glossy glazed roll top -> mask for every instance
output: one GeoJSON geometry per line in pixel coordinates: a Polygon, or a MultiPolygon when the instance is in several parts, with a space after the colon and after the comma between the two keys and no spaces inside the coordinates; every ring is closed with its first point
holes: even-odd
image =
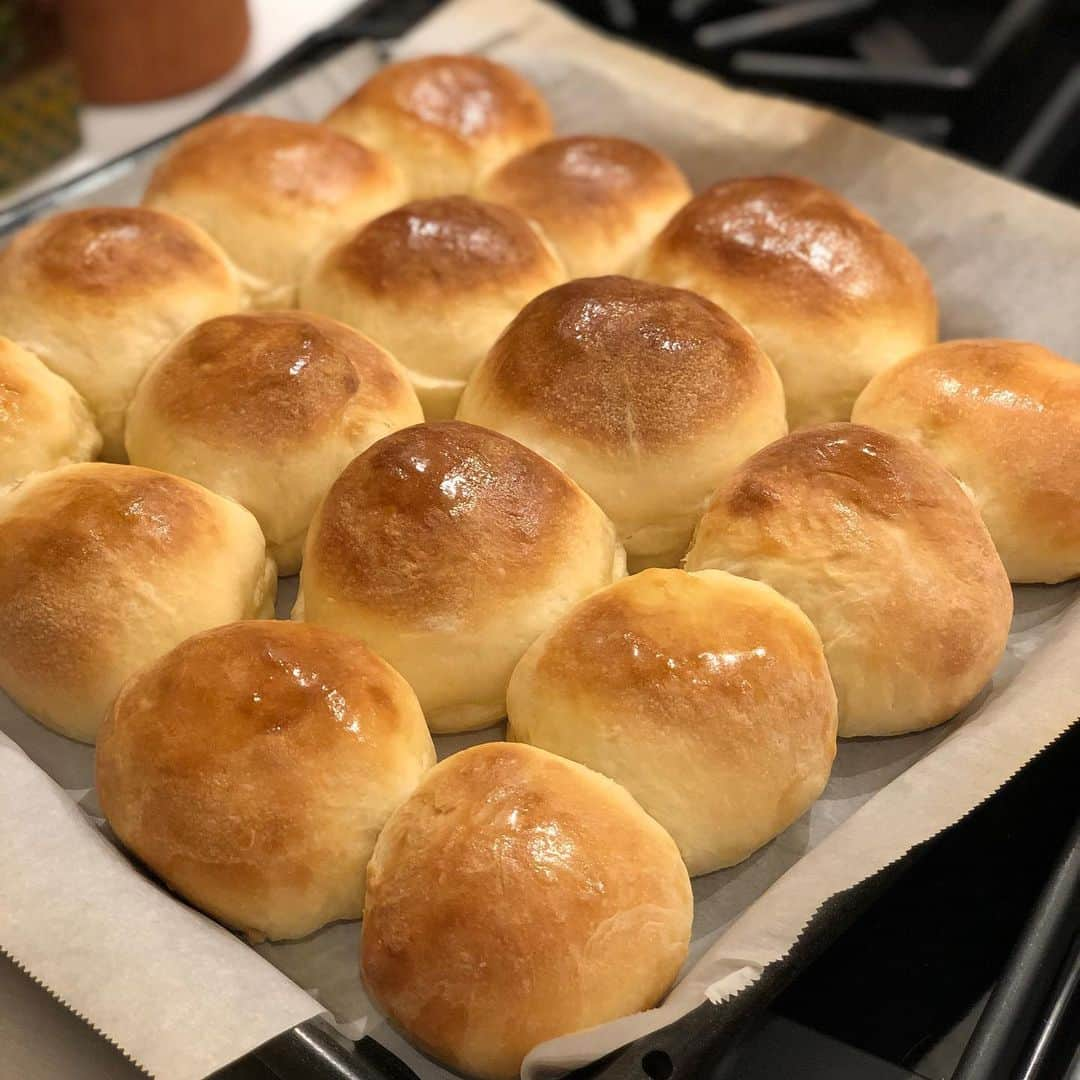
{"type": "Polygon", "coordinates": [[[100,733],[96,756],[97,788],[104,814],[120,840],[187,900],[253,939],[301,937],[334,920],[361,916],[366,866],[378,834],[391,812],[406,799],[436,756],[416,698],[402,678],[361,644],[323,628],[277,621],[249,621],[229,625],[189,638],[126,683],[100,733]]]}
{"type": "Polygon", "coordinates": [[[566,278],[560,262],[539,233],[515,211],[468,197],[456,196],[410,203],[379,218],[326,252],[311,270],[301,291],[301,307],[329,315],[359,329],[392,352],[407,369],[429,420],[452,417],[466,380],[504,327],[532,297],[566,278]]]}
{"type": "Polygon", "coordinates": [[[1004,650],[1012,613],[1012,595],[1006,573],[973,503],[960,486],[931,456],[911,442],[861,425],[835,424],[794,433],[757,453],[719,487],[697,531],[685,565],[691,570],[713,568],[764,581],[800,606],[820,632],[838,698],[840,735],[884,735],[919,730],[944,721],[968,704],[988,681],[1004,650]]]}
{"type": "Polygon", "coordinates": [[[26,226],[0,254],[0,333],[37,354],[46,365],[69,381],[88,403],[104,439],[103,457],[115,461],[124,461],[123,434],[125,412],[139,379],[161,350],[184,331],[207,318],[244,307],[248,299],[231,264],[216,243],[196,225],[169,214],[140,207],[105,207],[61,213],[26,226]]]}
{"type": "Polygon", "coordinates": [[[786,432],[783,392],[775,369],[747,331],[711,302],[690,292],[617,276],[574,280],[536,297],[509,325],[471,379],[458,410],[459,418],[506,432],[556,463],[593,496],[614,521],[633,563],[675,564],[682,556],[707,498],[722,478],[749,455],[786,432]]]}
{"type": "Polygon", "coordinates": [[[331,488],[311,527],[306,548],[295,617],[338,628],[363,640],[405,676],[416,691],[433,731],[454,731],[487,726],[505,714],[505,689],[514,665],[535,638],[578,600],[623,573],[624,558],[610,522],[583,491],[550,463],[506,436],[460,422],[418,425],[386,437],[353,461],[331,488]]]}
{"type": "Polygon", "coordinates": [[[651,569],[623,580],[584,600],[531,647],[514,672],[508,694],[508,738],[533,744],[591,767],[622,784],[675,839],[692,875],[707,873],[742,860],[802,815],[825,789],[836,748],[836,700],[819,635],[798,607],[761,583],[718,572],[651,569]]]}
{"type": "Polygon", "coordinates": [[[849,419],[855,398],[872,376],[913,351],[935,342],[937,335],[937,306],[928,276],[916,257],[898,240],[840,196],[803,178],[771,175],[717,183],[689,202],[657,237],[638,271],[645,278],[697,291],[716,302],[752,331],[783,377],[791,428],[849,419]]]}
{"type": "Polygon", "coordinates": [[[422,412],[404,371],[388,353],[349,327],[322,316],[297,312],[259,312],[223,316],[198,325],[168,348],[142,379],[128,415],[126,446],[131,462],[183,475],[248,507],[262,526],[281,574],[297,571],[306,531],[320,499],[352,458],[384,435],[422,420],[422,412]]]}
{"type": "Polygon", "coordinates": [[[235,114],[218,117],[195,127],[174,143],[155,168],[144,195],[143,204],[180,215],[199,224],[221,244],[238,266],[252,276],[259,306],[289,306],[295,303],[296,291],[309,259],[329,243],[407,199],[404,177],[390,158],[322,125],[264,116],[235,114]]]}
{"type": "Polygon", "coordinates": [[[611,136],[572,136],[544,142],[507,162],[487,178],[479,190],[484,199],[510,206],[539,224],[560,255],[571,278],[617,273],[633,273],[645,248],[678,209],[691,197],[690,186],[677,166],[660,152],[635,141],[611,136]]]}
{"type": "Polygon", "coordinates": [[[413,199],[473,191],[482,176],[511,156],[551,136],[552,120],[546,104],[531,84],[510,68],[478,55],[433,55],[389,64],[376,73],[326,117],[326,124],[390,155],[404,171],[413,199]]]}
{"type": "Polygon", "coordinates": [[[528,746],[492,743],[461,751],[435,767],[385,826],[369,867],[361,950],[363,977],[376,1002],[413,1041],[444,1064],[467,1075],[502,1080],[518,1076],[524,1055],[537,1043],[653,1006],[669,988],[686,955],[693,907],[689,880],[674,842],[621,787],[581,766],[528,746]]]}
{"type": "Polygon", "coordinates": [[[184,479],[132,466],[88,463],[71,465],[31,477],[0,503],[0,685],[26,712],[64,734],[91,743],[118,690],[127,677],[193,633],[228,622],[272,613],[277,575],[256,521],[244,508],[184,479]]]}
{"type": "Polygon", "coordinates": [[[1031,343],[990,339],[947,342],[915,354],[878,375],[860,395],[852,415],[856,420],[915,440],[969,488],[1013,582],[1056,582],[1080,575],[1080,367],[1047,349],[1031,343]]]}

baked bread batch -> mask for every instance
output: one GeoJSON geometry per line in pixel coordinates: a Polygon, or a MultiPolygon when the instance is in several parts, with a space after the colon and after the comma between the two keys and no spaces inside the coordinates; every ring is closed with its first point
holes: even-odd
{"type": "Polygon", "coordinates": [[[335,920],[356,919],[363,980],[379,1008],[425,1053],[468,1076],[509,1079],[538,1043],[657,1005],[686,961],[693,909],[689,877],[738,863],[805,814],[827,785],[839,737],[884,737],[940,725],[964,710],[991,681],[1010,632],[1014,582],[1058,582],[1080,575],[1080,368],[1037,344],[1002,340],[939,342],[935,293],[915,253],[839,195],[799,177],[722,178],[694,197],[678,166],[657,150],[603,133],[556,138],[547,104],[522,75],[477,56],[431,56],[386,65],[318,125],[240,114],[213,120],[183,136],[157,165],[142,205],[61,212],[22,229],[0,253],[0,689],[57,733],[96,744],[98,798],[115,836],[172,890],[252,940],[300,938],[335,920]],[[506,738],[453,753],[430,736],[489,728],[507,717],[506,738]],[[301,573],[291,621],[272,621],[277,575],[301,573]]]}

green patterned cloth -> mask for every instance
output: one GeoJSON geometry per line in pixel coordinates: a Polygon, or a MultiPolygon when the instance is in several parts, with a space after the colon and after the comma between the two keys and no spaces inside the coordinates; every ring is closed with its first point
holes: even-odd
{"type": "Polygon", "coordinates": [[[73,66],[53,41],[51,47],[36,50],[43,55],[41,62],[34,63],[34,51],[25,33],[19,10],[21,5],[13,0],[0,0],[0,192],[28,178],[73,150],[80,142],[77,113],[79,95],[73,66]]]}

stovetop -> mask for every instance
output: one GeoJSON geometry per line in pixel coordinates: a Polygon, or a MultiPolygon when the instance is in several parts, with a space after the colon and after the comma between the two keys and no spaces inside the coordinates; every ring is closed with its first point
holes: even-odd
{"type": "Polygon", "coordinates": [[[560,0],[563,6],[607,30],[714,72],[734,84],[809,99],[860,116],[904,136],[940,147],[1080,203],[1080,0],[560,0]]]}

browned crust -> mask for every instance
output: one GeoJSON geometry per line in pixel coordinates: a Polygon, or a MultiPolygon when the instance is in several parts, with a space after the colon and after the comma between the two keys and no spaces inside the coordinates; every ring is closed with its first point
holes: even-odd
{"type": "Polygon", "coordinates": [[[673,842],[618,786],[568,761],[526,746],[494,742],[462,751],[435,768],[386,826],[370,865],[361,947],[362,968],[369,991],[409,1037],[443,1061],[468,1074],[490,1077],[516,1077],[524,1054],[540,1041],[653,1005],[669,986],[687,946],[691,909],[689,883],[673,842]]]}
{"type": "Polygon", "coordinates": [[[120,839],[158,873],[214,913],[236,926],[235,912],[248,908],[303,912],[307,903],[316,910],[327,887],[327,866],[354,857],[341,847],[368,828],[370,839],[396,801],[387,794],[421,768],[417,735],[424,732],[419,708],[400,676],[361,644],[323,627],[280,621],[243,621],[193,636],[126,682],[98,736],[95,777],[103,812],[120,839]],[[343,812],[352,799],[352,815],[343,812]]]}
{"type": "Polygon", "coordinates": [[[26,679],[68,680],[104,661],[112,644],[112,630],[124,611],[101,606],[102,584],[115,576],[120,584],[132,568],[157,565],[189,557],[192,549],[211,548],[226,541],[221,518],[197,485],[173,476],[141,468],[96,463],[73,466],[50,473],[35,485],[33,499],[12,494],[0,519],[0,650],[8,663],[26,679]]]}
{"type": "Polygon", "coordinates": [[[397,297],[419,303],[463,292],[500,289],[515,281],[535,277],[539,283],[548,280],[558,264],[528,222],[513,210],[461,195],[410,202],[375,219],[333,250],[321,273],[334,273],[376,296],[397,297]]]}
{"type": "Polygon", "coordinates": [[[0,281],[7,288],[40,288],[107,301],[138,296],[175,285],[182,278],[196,278],[228,288],[231,270],[215,248],[210,247],[195,227],[170,214],[143,207],[99,207],[56,214],[23,229],[0,255],[0,281]]]}
{"type": "Polygon", "coordinates": [[[781,304],[817,319],[873,309],[895,322],[907,316],[936,322],[936,304],[930,282],[918,259],[898,240],[842,197],[808,180],[792,176],[767,176],[731,180],[713,185],[680,210],[656,240],[648,261],[647,277],[678,260],[692,262],[702,275],[757,293],[757,302],[747,301],[760,318],[781,304]]]}
{"type": "Polygon", "coordinates": [[[552,125],[549,109],[532,85],[510,68],[478,55],[433,55],[391,64],[378,71],[326,119],[331,120],[370,108],[392,113],[413,124],[437,131],[466,144],[507,133],[540,139],[550,132],[552,125]]]}
{"type": "Polygon", "coordinates": [[[490,608],[494,595],[510,598],[537,587],[547,569],[567,558],[584,513],[595,510],[569,479],[543,458],[511,439],[486,429],[454,421],[412,426],[385,437],[352,462],[331,488],[317,517],[305,560],[341,601],[359,603],[385,617],[438,619],[490,608]]]}
{"type": "Polygon", "coordinates": [[[559,687],[579,688],[620,721],[621,736],[681,742],[696,753],[713,754],[727,766],[765,764],[774,754],[785,756],[784,745],[816,750],[827,763],[833,757],[835,736],[835,698],[818,637],[809,625],[784,609],[790,605],[756,585],[719,583],[681,571],[652,569],[617,583],[582,602],[548,638],[537,663],[537,674],[559,687]]]}
{"type": "Polygon", "coordinates": [[[500,404],[511,411],[538,417],[555,429],[613,450],[622,451],[678,445],[728,420],[776,379],[770,364],[749,333],[713,303],[694,293],[618,276],[574,280],[546,291],[528,304],[501,335],[474,379],[480,392],[493,394],[500,404]]]}
{"type": "Polygon", "coordinates": [[[601,224],[605,229],[631,228],[639,208],[690,198],[690,188],[684,176],[669,158],[636,141],[610,136],[573,136],[544,142],[505,163],[484,183],[484,196],[511,206],[549,230],[567,231],[578,225],[594,230],[601,224]]]}
{"type": "Polygon", "coordinates": [[[1068,577],[1080,567],[1080,366],[1034,343],[998,339],[974,339],[945,342],[914,354],[875,377],[858,400],[854,413],[859,420],[917,440],[972,490],[1000,547],[1021,557],[1026,547],[1036,562],[1053,563],[1053,550],[1062,552],[1061,573],[1068,577]]]}
{"type": "Polygon", "coordinates": [[[185,334],[153,366],[142,391],[150,408],[166,422],[214,445],[262,447],[269,444],[306,442],[340,423],[352,404],[362,402],[367,412],[400,407],[411,391],[387,352],[342,323],[316,314],[295,312],[266,312],[230,314],[206,321],[185,334]]]}
{"type": "Polygon", "coordinates": [[[243,202],[244,208],[278,212],[287,204],[331,209],[346,204],[359,192],[396,183],[395,168],[385,156],[326,126],[265,116],[236,114],[215,118],[197,126],[177,141],[154,169],[143,200],[151,202],[158,197],[189,188],[218,191],[243,202]]]}
{"type": "Polygon", "coordinates": [[[709,560],[713,542],[745,574],[771,583],[770,568],[774,563],[790,575],[793,567],[804,566],[807,586],[821,610],[806,610],[821,631],[828,656],[831,643],[821,621],[849,609],[856,620],[848,633],[860,636],[868,667],[912,666],[916,648],[929,686],[937,685],[948,699],[952,679],[965,680],[975,670],[990,673],[1004,643],[1012,610],[1012,595],[1003,566],[970,498],[930,456],[910,441],[865,426],[839,423],[801,430],[775,442],[752,456],[718,489],[700,525],[687,564],[693,570],[709,560]]]}

